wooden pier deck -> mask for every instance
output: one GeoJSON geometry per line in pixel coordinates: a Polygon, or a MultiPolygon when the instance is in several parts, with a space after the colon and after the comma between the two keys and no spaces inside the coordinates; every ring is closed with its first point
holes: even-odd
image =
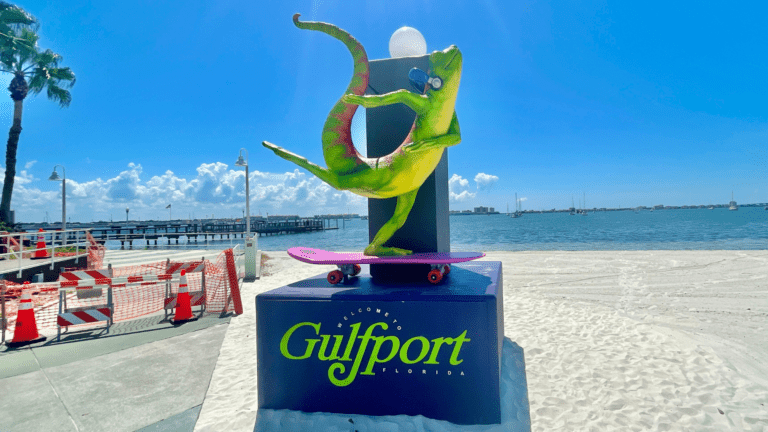
{"type": "MultiPolygon", "coordinates": [[[[159,239],[167,239],[170,244],[179,244],[182,238],[186,239],[187,244],[198,244],[213,240],[243,239],[246,226],[245,222],[225,222],[220,221],[190,222],[168,222],[164,223],[150,222],[145,223],[97,224],[77,224],[77,228],[88,229],[96,241],[103,244],[107,241],[120,241],[123,246],[127,243],[136,240],[146,240],[148,245],[157,244],[159,239]]],[[[321,219],[311,218],[300,218],[285,220],[262,219],[251,220],[251,233],[260,236],[302,233],[338,229],[338,222],[335,227],[321,219]]],[[[30,232],[35,231],[41,227],[31,224],[23,228],[30,232]]],[[[69,244],[82,240],[69,235],[65,243],[69,244]]],[[[31,238],[25,240],[25,245],[31,245],[31,238]]],[[[58,235],[57,243],[61,242],[58,235]]]]}

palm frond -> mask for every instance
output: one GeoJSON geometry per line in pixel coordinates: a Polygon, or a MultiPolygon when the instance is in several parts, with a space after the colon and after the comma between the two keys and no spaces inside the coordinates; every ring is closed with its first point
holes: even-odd
{"type": "Polygon", "coordinates": [[[38,53],[37,48],[37,44],[39,37],[35,32],[27,28],[22,28],[20,34],[21,42],[16,44],[16,50],[18,61],[17,68],[21,68],[25,64],[32,61],[37,57],[38,53]]]}
{"type": "Polygon", "coordinates": [[[37,21],[33,16],[17,6],[4,2],[0,2],[0,24],[5,25],[13,24],[30,25],[35,24],[37,21]]]}
{"type": "Polygon", "coordinates": [[[49,67],[57,67],[59,62],[62,58],[60,55],[55,53],[52,50],[48,49],[41,53],[38,53],[34,61],[37,65],[42,66],[49,67]]]}
{"type": "Polygon", "coordinates": [[[15,57],[12,50],[2,50],[0,53],[0,62],[11,74],[14,69],[15,57]]]}
{"type": "Polygon", "coordinates": [[[29,81],[29,91],[35,94],[39,93],[45,86],[48,81],[48,76],[46,72],[42,71],[38,72],[37,69],[32,75],[29,81]]]}
{"type": "Polygon", "coordinates": [[[69,88],[75,85],[76,79],[75,75],[68,66],[65,68],[54,68],[48,70],[49,74],[52,79],[56,80],[57,84],[61,84],[69,88]],[[62,84],[61,81],[65,81],[62,84]]]}
{"type": "Polygon", "coordinates": [[[47,86],[47,95],[49,99],[59,103],[60,107],[68,107],[71,102],[71,96],[70,92],[56,85],[51,82],[49,82],[47,86]]]}

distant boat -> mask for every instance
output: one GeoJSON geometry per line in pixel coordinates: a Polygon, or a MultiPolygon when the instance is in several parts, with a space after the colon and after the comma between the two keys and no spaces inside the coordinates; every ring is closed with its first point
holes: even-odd
{"type": "Polygon", "coordinates": [[[712,210],[714,210],[714,208],[715,207],[711,206],[707,209],[712,210]]]}
{"type": "Polygon", "coordinates": [[[514,218],[518,218],[522,216],[522,212],[520,208],[521,207],[516,192],[515,199],[515,212],[510,215],[510,217],[514,218]]]}
{"type": "Polygon", "coordinates": [[[729,211],[734,211],[738,210],[738,208],[737,204],[733,199],[733,190],[732,192],[732,199],[729,204],[729,211]]]}
{"type": "Polygon", "coordinates": [[[587,213],[586,205],[586,201],[585,194],[584,192],[583,209],[581,214],[585,216],[589,213],[587,213]]]}

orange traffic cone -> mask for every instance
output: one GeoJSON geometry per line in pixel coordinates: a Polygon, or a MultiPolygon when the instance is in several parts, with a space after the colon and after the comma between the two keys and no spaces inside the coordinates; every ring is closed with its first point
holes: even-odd
{"type": "Polygon", "coordinates": [[[187,321],[193,318],[191,307],[190,296],[189,296],[185,270],[181,270],[177,299],[177,303],[173,322],[176,323],[187,321]]]}
{"type": "MultiPolygon", "coordinates": [[[[19,304],[13,340],[7,344],[12,347],[29,344],[45,340],[47,337],[41,337],[38,332],[30,290],[22,288],[22,295],[19,304]]],[[[30,282],[24,282],[25,288],[30,282]]]]}
{"type": "Polygon", "coordinates": [[[40,259],[49,258],[50,256],[46,247],[45,239],[43,233],[44,231],[41,227],[39,230],[37,243],[36,248],[37,249],[34,253],[33,257],[30,259],[40,259]]]}

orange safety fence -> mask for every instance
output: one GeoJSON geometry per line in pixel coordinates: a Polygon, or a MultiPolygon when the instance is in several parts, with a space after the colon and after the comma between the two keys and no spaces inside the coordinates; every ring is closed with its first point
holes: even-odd
{"type": "MultiPolygon", "coordinates": [[[[186,274],[188,288],[190,293],[202,290],[202,282],[205,277],[205,311],[209,314],[218,314],[235,311],[235,304],[240,303],[238,285],[233,290],[230,284],[230,275],[235,275],[235,281],[241,280],[242,275],[222,251],[214,261],[210,260],[181,263],[168,260],[141,265],[112,268],[112,279],[123,283],[113,283],[114,322],[128,320],[163,311],[167,290],[174,295],[178,293],[178,268],[189,268],[203,270],[186,274]],[[140,276],[164,275],[174,273],[173,279],[169,281],[124,282],[126,276],[140,281],[140,276]]],[[[36,321],[39,331],[51,334],[56,332],[56,321],[59,310],[59,289],[67,290],[67,308],[74,308],[106,304],[107,290],[103,290],[101,296],[84,298],[78,295],[76,288],[69,286],[72,282],[58,282],[27,284],[22,288],[31,290],[36,321]]],[[[0,281],[4,285],[5,311],[8,331],[14,328],[22,286],[9,281],[0,281]]],[[[94,285],[94,279],[80,281],[80,285],[89,284],[94,285]]],[[[107,270],[99,270],[106,274],[107,270]]]]}
{"type": "Polygon", "coordinates": [[[89,244],[88,249],[88,262],[87,269],[91,270],[95,269],[99,269],[102,267],[106,249],[104,245],[98,243],[88,230],[86,232],[86,238],[89,244]]]}

